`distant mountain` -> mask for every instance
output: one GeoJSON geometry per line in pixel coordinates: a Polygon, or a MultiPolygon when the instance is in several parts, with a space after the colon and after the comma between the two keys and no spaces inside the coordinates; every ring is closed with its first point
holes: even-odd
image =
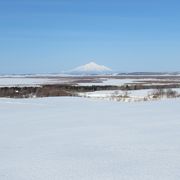
{"type": "Polygon", "coordinates": [[[94,62],[91,62],[82,66],[80,66],[68,72],[71,74],[90,75],[106,74],[108,74],[112,73],[112,70],[109,68],[103,65],[99,65],[94,62]]]}

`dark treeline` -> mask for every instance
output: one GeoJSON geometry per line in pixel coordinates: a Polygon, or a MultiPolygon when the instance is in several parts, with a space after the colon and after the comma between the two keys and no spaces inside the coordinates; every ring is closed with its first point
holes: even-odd
{"type": "Polygon", "coordinates": [[[153,85],[133,84],[128,84],[130,85],[116,86],[84,86],[64,85],[47,85],[31,87],[1,87],[0,90],[0,97],[17,98],[22,98],[41,97],[45,97],[64,96],[77,96],[77,93],[84,92],[89,92],[107,90],[122,90],[127,91],[132,90],[151,89],[159,89],[176,88],[180,88],[180,85],[178,84],[155,85],[153,85]]]}

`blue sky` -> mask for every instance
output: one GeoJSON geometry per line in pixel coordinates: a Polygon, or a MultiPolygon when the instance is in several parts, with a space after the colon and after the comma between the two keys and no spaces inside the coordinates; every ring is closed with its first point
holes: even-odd
{"type": "Polygon", "coordinates": [[[0,74],[13,73],[57,73],[93,61],[110,67],[110,68],[124,72],[131,71],[180,71],[180,0],[113,0],[109,1],[105,0],[33,0],[0,0],[0,74]]]}

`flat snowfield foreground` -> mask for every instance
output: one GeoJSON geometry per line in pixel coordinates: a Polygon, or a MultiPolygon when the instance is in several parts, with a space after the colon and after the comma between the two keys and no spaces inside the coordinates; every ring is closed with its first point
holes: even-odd
{"type": "Polygon", "coordinates": [[[79,98],[44,98],[40,99],[0,99],[0,180],[180,180],[180,100],[166,100],[151,102],[127,103],[103,101],[79,98]]]}

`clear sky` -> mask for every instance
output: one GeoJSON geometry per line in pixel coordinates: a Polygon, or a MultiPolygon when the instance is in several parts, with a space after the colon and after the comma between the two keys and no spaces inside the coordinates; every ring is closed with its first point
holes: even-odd
{"type": "Polygon", "coordinates": [[[0,0],[0,73],[57,73],[63,70],[68,70],[91,61],[108,66],[110,68],[124,72],[131,71],[180,71],[180,0],[0,0]]]}

